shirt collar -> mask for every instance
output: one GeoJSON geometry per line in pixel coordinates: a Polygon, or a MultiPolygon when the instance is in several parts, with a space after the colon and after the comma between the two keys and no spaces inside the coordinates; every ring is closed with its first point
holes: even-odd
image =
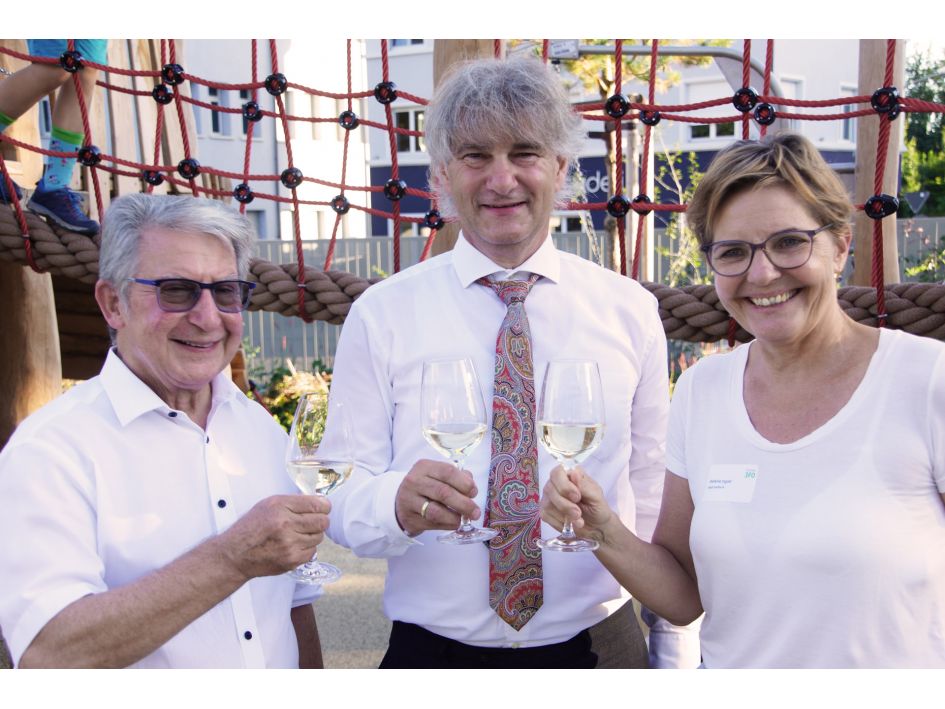
{"type": "MultiPolygon", "coordinates": [[[[125,364],[117,354],[115,348],[110,348],[100,376],[101,383],[121,425],[125,426],[143,414],[153,411],[165,414],[173,410],[125,364]]],[[[238,390],[223,372],[215,376],[211,383],[212,400],[211,411],[233,399],[238,390]]]]}
{"type": "Polygon", "coordinates": [[[559,281],[560,267],[560,256],[550,235],[544,240],[538,250],[524,262],[514,269],[507,269],[497,264],[471,245],[461,231],[452,252],[453,264],[462,286],[467,287],[483,277],[496,276],[498,280],[508,279],[516,272],[536,273],[553,282],[559,281]]]}

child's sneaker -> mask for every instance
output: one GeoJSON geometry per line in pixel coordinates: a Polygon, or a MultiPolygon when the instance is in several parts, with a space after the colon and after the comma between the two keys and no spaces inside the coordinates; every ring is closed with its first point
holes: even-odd
{"type": "Polygon", "coordinates": [[[87,216],[81,209],[82,199],[78,194],[67,188],[52,190],[42,190],[38,188],[33,193],[27,206],[33,212],[47,217],[60,226],[76,233],[93,235],[99,232],[99,224],[87,216]]]}

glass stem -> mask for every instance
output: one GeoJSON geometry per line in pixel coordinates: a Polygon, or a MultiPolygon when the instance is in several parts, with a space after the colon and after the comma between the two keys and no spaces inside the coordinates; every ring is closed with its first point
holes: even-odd
{"type": "MultiPolygon", "coordinates": [[[[573,528],[572,520],[566,519],[563,525],[561,533],[559,536],[560,539],[566,539],[570,540],[576,538],[573,528]]],[[[575,467],[573,463],[570,459],[564,459],[562,462],[562,466],[567,473],[575,467]]]]}
{"type": "MultiPolygon", "coordinates": [[[[469,531],[473,529],[471,522],[465,515],[461,514],[460,524],[457,531],[469,531]]],[[[454,455],[451,461],[458,470],[461,471],[463,459],[461,456],[454,455]]]]}

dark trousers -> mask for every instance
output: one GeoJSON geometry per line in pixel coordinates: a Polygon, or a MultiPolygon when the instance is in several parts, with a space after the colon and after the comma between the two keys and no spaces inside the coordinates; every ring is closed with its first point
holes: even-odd
{"type": "Polygon", "coordinates": [[[565,642],[535,647],[513,649],[472,646],[437,635],[417,625],[398,621],[393,621],[388,650],[380,665],[381,669],[437,668],[452,669],[495,669],[648,668],[648,654],[645,641],[632,607],[632,602],[628,602],[618,611],[599,623],[581,632],[565,642]]]}

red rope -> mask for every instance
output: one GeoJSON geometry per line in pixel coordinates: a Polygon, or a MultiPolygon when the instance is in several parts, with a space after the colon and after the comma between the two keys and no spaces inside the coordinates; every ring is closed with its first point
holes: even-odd
{"type": "MultiPolygon", "coordinates": [[[[631,278],[638,281],[644,230],[646,222],[646,215],[640,212],[637,221],[637,229],[631,278]]],[[[648,169],[652,126],[645,124],[640,183],[640,194],[646,196],[646,187],[648,183],[648,169]]],[[[650,65],[648,84],[648,102],[652,104],[655,99],[655,92],[656,70],[658,62],[658,51],[659,41],[654,39],[651,46],[650,65]]]]}
{"type": "Polygon", "coordinates": [[[549,39],[542,39],[542,61],[547,64],[549,57],[549,39]]]}
{"type": "MultiPolygon", "coordinates": [[[[615,174],[614,196],[619,197],[623,194],[624,172],[624,158],[623,154],[621,118],[613,118],[615,125],[614,135],[616,159],[615,174]]],[[[616,218],[618,233],[618,255],[621,275],[627,276],[626,216],[616,218]]],[[[619,95],[622,91],[623,39],[615,39],[615,69],[614,92],[619,95]]]]}
{"type": "Polygon", "coordinates": [[[19,199],[16,194],[13,181],[9,174],[3,158],[2,151],[0,151],[0,175],[5,182],[7,192],[10,196],[10,202],[14,210],[24,244],[24,248],[27,262],[31,269],[37,273],[44,273],[44,271],[38,267],[33,256],[31,240],[29,230],[25,220],[25,216],[19,199]]]}
{"type": "MultiPolygon", "coordinates": [[[[247,120],[246,140],[245,144],[242,182],[249,185],[249,180],[248,176],[250,168],[252,139],[255,125],[255,121],[247,120]]],[[[251,71],[253,82],[255,84],[258,76],[257,45],[257,40],[253,39],[251,42],[251,71]]],[[[258,98],[258,89],[254,88],[252,90],[251,101],[256,102],[258,98]]],[[[246,209],[246,203],[240,202],[240,213],[245,215],[246,209]]]]}
{"type": "MultiPolygon", "coordinates": [[[[92,146],[93,142],[87,106],[78,71],[72,73],[72,79],[80,111],[83,126],[84,140],[84,146],[92,146]]],[[[95,197],[97,209],[97,213],[100,220],[104,212],[102,197],[95,166],[89,167],[93,189],[91,192],[95,197]]],[[[67,47],[69,51],[74,51],[74,39],[67,40],[67,47]]],[[[76,157],[78,153],[72,152],[69,157],[76,157]]]]}
{"type": "MultiPolygon", "coordinates": [[[[751,40],[746,38],[743,42],[742,75],[742,88],[749,88],[750,80],[751,40]]],[[[750,114],[748,112],[741,114],[742,132],[742,140],[748,140],[749,136],[749,127],[750,129],[749,118],[750,114]]]]}
{"type": "MultiPolygon", "coordinates": [[[[324,271],[328,271],[331,266],[335,250],[338,227],[341,222],[342,217],[342,213],[336,213],[335,220],[323,268],[324,271]]],[[[345,129],[343,145],[343,153],[341,179],[341,189],[340,196],[344,197],[346,178],[346,173],[349,145],[350,131],[345,129]]],[[[346,43],[346,61],[347,73],[346,71],[348,93],[350,97],[352,86],[352,64],[351,41],[349,38],[346,43]]],[[[349,96],[347,107],[349,111],[352,110],[352,101],[349,96]]]]}
{"type": "MultiPolygon", "coordinates": [[[[397,155],[397,150],[391,103],[386,103],[385,108],[385,114],[387,122],[386,128],[388,132],[391,158],[391,180],[399,180],[399,167],[397,155]]],[[[392,212],[394,225],[393,240],[393,271],[396,273],[400,271],[401,223],[400,206],[400,200],[393,202],[392,212]]],[[[387,40],[381,40],[382,64],[382,82],[390,82],[388,47],[387,40]]]]}
{"type": "MultiPolygon", "coordinates": [[[[766,45],[766,58],[763,81],[763,93],[766,97],[770,93],[771,75],[773,67],[774,49],[774,40],[768,39],[766,45]]],[[[762,138],[767,134],[767,126],[763,124],[760,128],[760,134],[762,138]]]]}

